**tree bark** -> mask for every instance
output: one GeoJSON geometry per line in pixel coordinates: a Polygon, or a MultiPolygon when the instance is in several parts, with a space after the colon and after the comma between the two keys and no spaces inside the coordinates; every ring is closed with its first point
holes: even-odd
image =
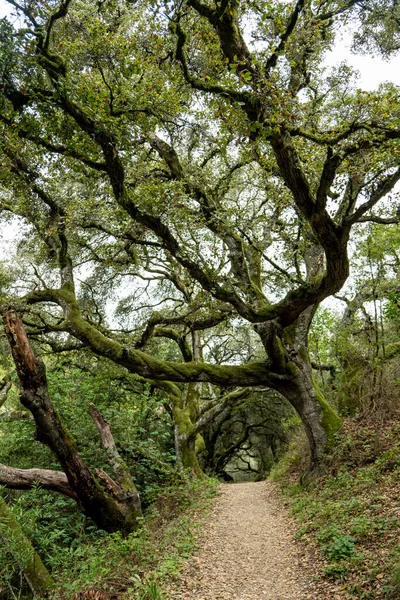
{"type": "Polygon", "coordinates": [[[35,597],[40,598],[47,598],[56,587],[56,586],[51,576],[38,555],[33,548],[32,544],[24,534],[4,500],[0,496],[0,538],[3,542],[21,569],[30,588],[35,597]]]}
{"type": "MultiPolygon", "coordinates": [[[[341,426],[341,419],[325,399],[315,380],[312,375],[312,367],[309,356],[308,347],[308,334],[312,320],[318,305],[314,304],[305,309],[290,326],[282,327],[278,321],[260,324],[255,327],[270,359],[271,366],[280,376],[273,387],[285,397],[295,409],[301,418],[308,438],[310,449],[310,462],[305,477],[318,475],[321,470],[322,458],[328,443],[332,439],[333,435],[341,426]]],[[[312,283],[323,273],[324,258],[323,249],[309,231],[308,244],[304,256],[307,274],[307,282],[312,283]]]]}
{"type": "Polygon", "coordinates": [[[300,416],[307,435],[310,447],[310,463],[305,476],[313,476],[320,474],[322,457],[327,448],[327,443],[332,441],[334,433],[341,427],[342,421],[336,412],[325,399],[322,392],[312,374],[312,368],[308,351],[308,333],[310,324],[315,311],[314,307],[309,307],[297,320],[294,324],[283,333],[282,340],[285,345],[285,353],[290,360],[288,364],[292,376],[282,383],[278,390],[292,405],[300,416]]]}
{"type": "Polygon", "coordinates": [[[78,498],[69,483],[67,476],[63,472],[51,470],[39,469],[19,469],[0,464],[0,484],[12,489],[32,489],[36,484],[40,484],[42,488],[58,492],[75,500],[78,498]]]}
{"type": "Polygon", "coordinates": [[[10,390],[12,386],[11,382],[6,380],[2,380],[0,383],[0,408],[2,407],[5,402],[7,398],[8,393],[10,390]]]}
{"type": "Polygon", "coordinates": [[[124,485],[114,481],[114,486],[103,487],[100,482],[90,471],[78,453],[75,440],[67,430],[53,406],[48,395],[45,367],[35,356],[31,348],[22,323],[15,311],[9,310],[3,317],[6,332],[17,371],[23,390],[20,397],[21,403],[32,413],[36,426],[36,438],[47,445],[56,456],[68,480],[69,486],[76,496],[79,508],[101,528],[110,532],[116,531],[131,532],[137,527],[137,519],[141,514],[139,497],[125,492],[124,485]]]}
{"type": "Polygon", "coordinates": [[[327,448],[328,442],[332,440],[333,434],[341,427],[341,419],[325,399],[321,391],[312,376],[310,361],[306,356],[296,356],[296,375],[290,380],[283,383],[280,392],[291,404],[300,416],[308,438],[310,450],[310,462],[304,477],[312,477],[320,474],[323,455],[327,448]]]}
{"type": "Polygon", "coordinates": [[[200,477],[204,476],[198,461],[197,454],[203,441],[199,433],[193,434],[198,416],[199,412],[199,404],[201,384],[197,383],[191,383],[187,385],[186,393],[181,397],[180,402],[172,401],[172,410],[175,426],[175,439],[176,457],[178,469],[183,468],[188,469],[200,477]]]}
{"type": "MultiPolygon", "coordinates": [[[[89,407],[89,412],[99,432],[103,446],[106,452],[108,460],[114,473],[119,488],[115,493],[116,497],[123,502],[132,506],[137,516],[141,516],[141,504],[139,494],[133,481],[127,465],[118,452],[109,424],[94,404],[90,402],[89,407]]],[[[99,470],[98,474],[101,479],[99,470]]]]}

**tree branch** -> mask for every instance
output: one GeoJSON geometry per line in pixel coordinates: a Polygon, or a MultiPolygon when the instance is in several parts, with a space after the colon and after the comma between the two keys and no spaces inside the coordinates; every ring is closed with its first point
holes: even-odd
{"type": "Polygon", "coordinates": [[[353,214],[348,217],[344,220],[349,224],[353,224],[359,221],[360,218],[369,210],[376,205],[378,201],[382,199],[385,195],[389,193],[400,179],[400,166],[394,173],[388,176],[382,181],[380,183],[375,190],[371,195],[369,200],[361,205],[358,209],[355,210],[353,214]]]}
{"type": "Polygon", "coordinates": [[[12,386],[12,382],[5,380],[7,379],[3,379],[0,383],[0,408],[2,407],[5,402],[7,398],[8,393],[10,390],[12,386]]]}
{"type": "MultiPolygon", "coordinates": [[[[242,102],[249,101],[249,94],[232,88],[226,88],[216,84],[210,83],[193,76],[189,70],[185,49],[186,39],[186,34],[181,27],[179,23],[173,23],[171,27],[177,35],[176,59],[180,62],[185,80],[195,89],[210,93],[216,93],[224,97],[233,99],[238,102],[242,102]]],[[[191,4],[194,8],[194,3],[192,0],[191,4]]]]}
{"type": "Polygon", "coordinates": [[[0,413],[0,421],[7,422],[14,421],[18,420],[33,419],[33,417],[30,412],[19,410],[7,410],[0,413]]]}
{"type": "Polygon", "coordinates": [[[400,216],[390,217],[384,218],[386,217],[380,217],[375,215],[371,215],[369,216],[364,216],[358,219],[357,222],[358,223],[374,222],[373,223],[388,225],[391,224],[399,224],[400,222],[400,216]]]}
{"type": "Polygon", "coordinates": [[[288,20],[288,24],[284,33],[280,37],[280,42],[272,54],[268,59],[265,68],[267,75],[271,68],[275,67],[280,53],[284,51],[286,42],[295,28],[297,22],[301,12],[304,6],[304,0],[297,0],[296,6],[293,11],[288,20]]]}
{"type": "MultiPolygon", "coordinates": [[[[111,430],[110,426],[98,408],[93,403],[89,403],[89,413],[100,435],[103,446],[106,452],[108,460],[115,475],[117,484],[121,487],[121,491],[124,497],[137,498],[138,506],[140,510],[140,502],[138,493],[127,465],[120,455],[117,449],[111,430]]],[[[121,494],[115,494],[118,498],[121,494]]]]}
{"type": "Polygon", "coordinates": [[[39,484],[41,488],[58,492],[77,501],[77,496],[70,486],[67,477],[63,472],[41,469],[21,469],[9,467],[0,463],[0,484],[8,488],[13,489],[25,490],[32,489],[39,484]]]}
{"type": "Polygon", "coordinates": [[[194,428],[190,433],[187,440],[193,439],[215,419],[220,414],[228,407],[245,398],[252,393],[252,389],[244,388],[246,389],[236,390],[228,394],[222,398],[218,404],[214,406],[202,415],[198,420],[194,428]]]}

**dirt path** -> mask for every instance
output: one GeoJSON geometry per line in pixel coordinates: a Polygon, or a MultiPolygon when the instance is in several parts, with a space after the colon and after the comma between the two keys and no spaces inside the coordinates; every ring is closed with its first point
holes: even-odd
{"type": "Polygon", "coordinates": [[[293,538],[293,525],[273,485],[267,482],[226,485],[221,485],[221,494],[212,513],[203,531],[199,552],[190,560],[182,577],[179,589],[169,590],[169,598],[179,600],[327,600],[335,597],[330,595],[321,595],[317,592],[312,576],[312,569],[307,559],[301,556],[300,551],[293,538]]]}

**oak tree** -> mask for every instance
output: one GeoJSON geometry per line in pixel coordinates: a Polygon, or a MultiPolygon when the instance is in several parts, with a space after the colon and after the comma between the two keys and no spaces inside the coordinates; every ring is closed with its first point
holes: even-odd
{"type": "MultiPolygon", "coordinates": [[[[72,0],[36,2],[8,0],[18,17],[17,25],[1,21],[0,91],[2,211],[30,224],[37,265],[12,300],[48,334],[68,337],[146,379],[192,385],[208,383],[225,388],[264,386],[277,391],[292,404],[302,419],[311,447],[310,471],[317,471],[327,441],[340,426],[340,420],[314,383],[306,339],[318,303],[341,289],[349,274],[348,245],[353,227],[377,217],[376,206],[392,192],[400,177],[398,151],[400,107],[397,88],[389,83],[373,93],[361,90],[347,64],[328,70],[321,64],[325,54],[333,49],[338,27],[369,24],[365,11],[370,3],[362,0],[316,0],[241,2],[234,0],[136,3],[120,0],[92,3],[72,0]],[[222,324],[251,329],[254,350],[250,357],[235,356],[222,365],[213,360],[212,352],[185,362],[176,356],[167,361],[146,350],[142,335],[168,323],[181,337],[222,324]],[[131,326],[121,327],[95,313],[98,297],[125,292],[125,313],[131,326]],[[135,292],[143,281],[159,284],[160,309],[151,315],[135,292]],[[93,298],[88,297],[78,279],[91,279],[93,298]]],[[[380,219],[396,217],[396,202],[386,201],[380,219]]]]}

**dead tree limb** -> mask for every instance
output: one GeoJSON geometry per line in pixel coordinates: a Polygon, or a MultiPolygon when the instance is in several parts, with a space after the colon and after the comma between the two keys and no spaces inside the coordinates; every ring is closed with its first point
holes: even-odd
{"type": "Polygon", "coordinates": [[[71,490],[75,493],[80,510],[90,517],[101,528],[111,532],[116,531],[130,532],[136,528],[138,518],[141,514],[139,496],[132,497],[133,481],[129,493],[123,493],[115,497],[109,489],[105,490],[101,483],[89,469],[78,453],[75,440],[62,422],[51,402],[48,394],[45,365],[36,358],[30,345],[21,320],[14,310],[8,310],[3,317],[5,329],[18,375],[23,389],[20,398],[21,404],[32,413],[36,426],[36,438],[50,448],[57,458],[67,478],[71,490]]]}
{"type": "MultiPolygon", "coordinates": [[[[140,509],[140,499],[136,487],[133,482],[129,469],[127,465],[120,455],[116,446],[111,430],[110,426],[98,408],[93,403],[89,403],[89,412],[91,417],[99,432],[102,443],[107,455],[108,460],[115,476],[116,483],[120,486],[121,490],[120,494],[125,498],[130,497],[133,502],[136,499],[138,511],[140,509]]],[[[97,474],[101,477],[100,473],[97,474]]]]}
{"type": "Polygon", "coordinates": [[[56,491],[77,501],[77,496],[70,486],[67,477],[64,472],[42,469],[19,469],[0,464],[0,484],[12,489],[31,489],[38,484],[45,489],[56,491]]]}

